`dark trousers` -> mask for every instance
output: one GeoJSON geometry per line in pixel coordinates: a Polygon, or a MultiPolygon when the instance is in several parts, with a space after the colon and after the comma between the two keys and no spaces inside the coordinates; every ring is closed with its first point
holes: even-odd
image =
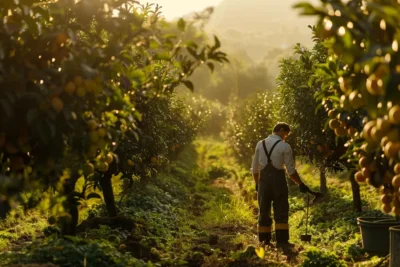
{"type": "Polygon", "coordinates": [[[258,191],[259,217],[258,222],[258,233],[260,242],[270,243],[271,239],[272,226],[271,209],[273,207],[275,226],[275,234],[277,243],[283,244],[288,243],[289,237],[288,215],[289,211],[288,194],[288,188],[284,170],[279,170],[268,164],[260,173],[260,179],[258,191]]]}

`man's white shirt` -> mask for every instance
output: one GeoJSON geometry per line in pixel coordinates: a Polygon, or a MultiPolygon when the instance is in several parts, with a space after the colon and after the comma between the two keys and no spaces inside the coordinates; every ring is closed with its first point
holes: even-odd
{"type": "MultiPolygon", "coordinates": [[[[288,143],[281,141],[275,147],[270,157],[273,166],[277,169],[282,170],[286,167],[287,174],[290,175],[294,174],[296,171],[294,159],[291,147],[288,143]]],[[[253,173],[259,173],[268,163],[268,159],[263,147],[262,140],[257,143],[254,158],[253,156],[252,169],[253,173]]],[[[278,140],[282,140],[279,135],[270,135],[265,139],[265,143],[269,154],[273,146],[278,140]]]]}

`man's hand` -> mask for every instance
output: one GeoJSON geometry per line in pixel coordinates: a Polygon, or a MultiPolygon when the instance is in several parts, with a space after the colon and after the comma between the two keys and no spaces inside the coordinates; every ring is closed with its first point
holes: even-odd
{"type": "Polygon", "coordinates": [[[301,193],[305,193],[305,194],[311,191],[308,186],[303,183],[302,182],[299,186],[299,189],[301,193]]]}

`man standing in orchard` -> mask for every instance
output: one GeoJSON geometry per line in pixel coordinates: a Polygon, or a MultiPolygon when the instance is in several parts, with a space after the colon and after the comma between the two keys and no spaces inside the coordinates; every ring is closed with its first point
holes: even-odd
{"type": "Polygon", "coordinates": [[[290,127],[287,123],[279,122],[273,127],[273,134],[258,142],[252,164],[253,177],[256,184],[256,189],[258,192],[259,216],[258,223],[258,231],[259,241],[271,247],[271,232],[272,228],[271,209],[272,204],[274,214],[276,243],[278,248],[288,249],[294,246],[289,243],[289,227],[288,223],[289,215],[288,188],[284,167],[286,167],[286,172],[295,183],[299,186],[300,192],[305,193],[311,192],[307,185],[302,182],[296,170],[293,156],[291,146],[285,141],[290,132],[290,127]]]}

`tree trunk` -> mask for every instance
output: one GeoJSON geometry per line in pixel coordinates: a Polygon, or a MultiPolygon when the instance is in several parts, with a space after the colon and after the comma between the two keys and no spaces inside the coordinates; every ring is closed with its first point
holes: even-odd
{"type": "Polygon", "coordinates": [[[65,217],[60,218],[61,222],[60,221],[61,227],[61,233],[63,236],[67,235],[74,236],[76,233],[76,229],[78,222],[79,216],[78,203],[75,196],[75,186],[77,179],[78,178],[72,178],[65,181],[64,186],[64,193],[67,197],[67,204],[68,208],[67,208],[71,218],[65,217]]]}
{"type": "Polygon", "coordinates": [[[357,183],[355,179],[355,175],[356,171],[354,170],[353,169],[350,173],[349,179],[350,179],[352,189],[353,201],[353,207],[355,211],[360,212],[362,211],[362,206],[360,192],[360,187],[358,183],[357,183]]]}
{"type": "Polygon", "coordinates": [[[327,185],[326,170],[324,165],[321,165],[320,168],[320,192],[324,194],[326,194],[328,190],[327,185]]]}
{"type": "Polygon", "coordinates": [[[102,190],[106,207],[109,217],[115,217],[117,216],[117,212],[114,195],[113,191],[111,177],[112,179],[112,174],[107,173],[103,175],[104,176],[100,179],[100,183],[102,190]]]}

